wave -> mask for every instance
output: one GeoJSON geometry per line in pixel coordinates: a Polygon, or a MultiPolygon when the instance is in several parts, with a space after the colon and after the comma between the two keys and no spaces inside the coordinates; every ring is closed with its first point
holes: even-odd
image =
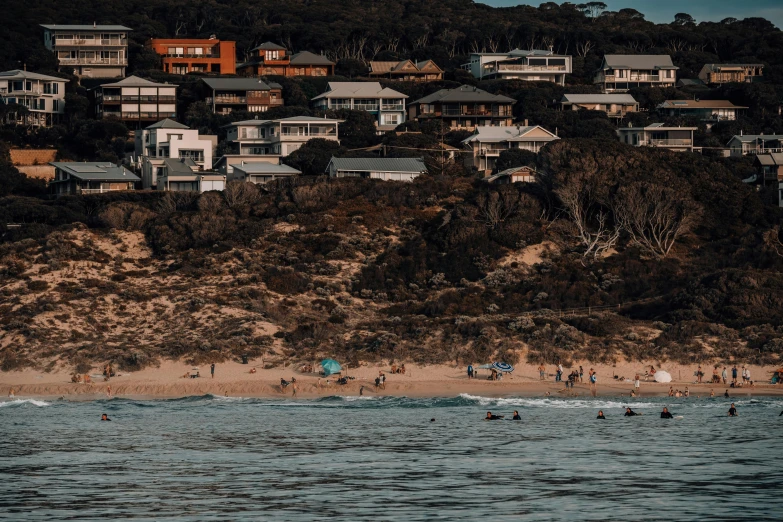
{"type": "Polygon", "coordinates": [[[13,400],[0,402],[0,407],[6,407],[21,406],[25,404],[31,404],[37,407],[44,407],[52,405],[44,401],[32,399],[15,399],[13,400]]]}

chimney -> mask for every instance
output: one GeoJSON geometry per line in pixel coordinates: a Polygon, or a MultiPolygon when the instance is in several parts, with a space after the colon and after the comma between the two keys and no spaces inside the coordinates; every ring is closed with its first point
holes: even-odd
{"type": "Polygon", "coordinates": [[[528,125],[528,119],[524,119],[524,126],[527,127],[528,125]]]}
{"type": "Polygon", "coordinates": [[[215,34],[211,34],[209,38],[209,40],[215,40],[217,39],[215,34]]]}
{"type": "Polygon", "coordinates": [[[743,131],[741,128],[740,135],[741,136],[743,136],[743,131]]]}
{"type": "Polygon", "coordinates": [[[23,69],[26,73],[26,63],[24,63],[23,65],[23,69]]]}
{"type": "Polygon", "coordinates": [[[94,20],[93,27],[94,28],[96,28],[96,23],[94,20]]]}

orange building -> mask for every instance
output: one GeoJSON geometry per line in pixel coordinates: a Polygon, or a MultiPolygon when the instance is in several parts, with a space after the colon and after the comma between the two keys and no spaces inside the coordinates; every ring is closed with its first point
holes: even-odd
{"type": "Polygon", "coordinates": [[[175,74],[185,74],[193,72],[225,74],[236,74],[236,47],[234,41],[221,41],[212,37],[208,39],[151,39],[149,44],[156,53],[162,56],[163,72],[175,74]]]}

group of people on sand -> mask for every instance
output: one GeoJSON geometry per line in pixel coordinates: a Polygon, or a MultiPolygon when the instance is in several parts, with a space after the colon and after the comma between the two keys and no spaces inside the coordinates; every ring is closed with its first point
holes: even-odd
{"type": "Polygon", "coordinates": [[[391,367],[390,373],[395,374],[403,374],[403,376],[406,372],[405,364],[403,364],[399,366],[393,365],[391,367]]]}
{"type": "Polygon", "coordinates": [[[88,384],[92,384],[92,380],[89,374],[81,374],[75,373],[71,375],[71,383],[88,384]]]}

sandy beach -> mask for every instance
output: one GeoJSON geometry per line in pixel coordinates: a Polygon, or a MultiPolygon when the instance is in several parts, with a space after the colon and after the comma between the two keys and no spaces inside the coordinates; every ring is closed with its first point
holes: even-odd
{"type": "MultiPolygon", "coordinates": [[[[7,397],[12,388],[16,397],[62,397],[85,400],[107,397],[107,387],[111,387],[112,396],[134,398],[172,398],[210,394],[237,397],[292,398],[293,387],[282,388],[279,380],[295,377],[297,382],[296,398],[311,398],[334,395],[377,395],[420,397],[445,397],[466,394],[486,396],[542,396],[548,392],[553,396],[579,395],[628,396],[634,386],[632,380],[637,372],[642,375],[639,396],[658,396],[667,394],[670,386],[683,391],[687,386],[692,396],[722,395],[728,386],[706,383],[698,384],[694,375],[697,367],[672,364],[655,367],[670,372],[674,380],[668,385],[644,380],[644,371],[651,365],[640,363],[619,363],[615,365],[593,365],[583,362],[584,382],[576,385],[573,391],[566,392],[564,384],[554,382],[555,367],[548,364],[546,380],[540,380],[537,366],[526,364],[518,365],[513,373],[505,375],[501,381],[488,381],[488,370],[480,370],[478,378],[468,380],[465,367],[452,365],[420,366],[406,363],[406,374],[391,374],[389,364],[364,364],[343,373],[354,378],[345,385],[336,384],[336,376],[322,377],[314,373],[302,373],[294,366],[263,369],[261,359],[249,361],[247,365],[231,362],[217,364],[214,378],[210,377],[209,365],[199,366],[200,379],[183,377],[195,367],[182,362],[166,361],[159,366],[136,372],[120,372],[106,383],[98,366],[90,372],[93,384],[75,384],[70,382],[70,368],[48,373],[32,370],[0,373],[0,396],[7,397]],[[587,382],[587,373],[592,368],[597,371],[598,382],[594,392],[587,382]],[[381,371],[386,375],[385,387],[376,388],[374,381],[381,371]],[[250,373],[251,368],[256,368],[256,373],[250,373]]],[[[759,381],[752,386],[729,389],[730,396],[783,395],[783,387],[769,384],[772,367],[750,366],[751,378],[759,381]]],[[[705,380],[711,378],[713,366],[704,366],[705,380]]],[[[570,368],[565,368],[565,374],[579,367],[578,363],[570,368]]]]}

